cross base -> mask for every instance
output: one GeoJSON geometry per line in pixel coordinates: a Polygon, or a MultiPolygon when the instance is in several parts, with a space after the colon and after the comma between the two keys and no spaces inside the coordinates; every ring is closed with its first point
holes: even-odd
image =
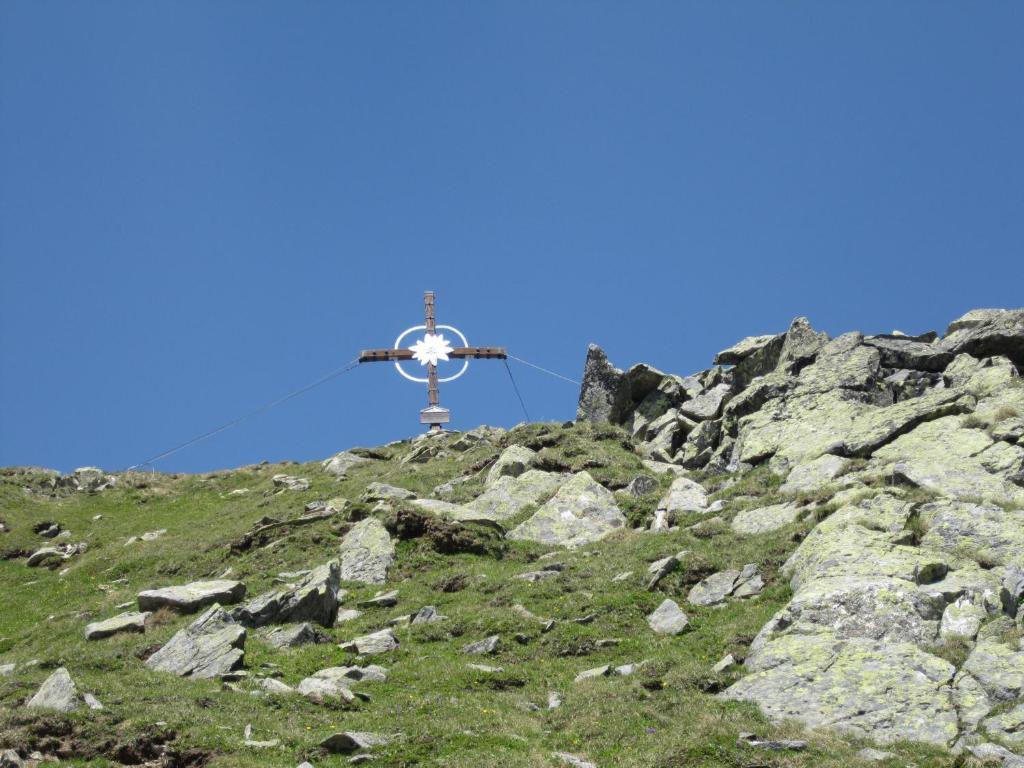
{"type": "Polygon", "coordinates": [[[429,425],[430,430],[435,431],[439,431],[442,429],[441,425],[449,423],[450,417],[450,413],[448,409],[438,406],[431,406],[420,411],[420,423],[429,425]]]}

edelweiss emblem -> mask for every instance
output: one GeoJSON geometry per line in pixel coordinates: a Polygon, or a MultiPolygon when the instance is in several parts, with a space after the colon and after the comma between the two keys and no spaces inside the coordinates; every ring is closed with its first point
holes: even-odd
{"type": "Polygon", "coordinates": [[[443,335],[426,333],[423,339],[416,342],[416,344],[409,348],[414,354],[414,358],[422,365],[430,364],[435,365],[440,361],[449,361],[448,355],[453,349],[443,335]]]}

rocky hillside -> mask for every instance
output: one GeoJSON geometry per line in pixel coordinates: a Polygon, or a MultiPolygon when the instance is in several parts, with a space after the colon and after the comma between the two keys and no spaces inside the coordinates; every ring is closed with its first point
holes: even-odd
{"type": "Polygon", "coordinates": [[[642,365],[618,371],[596,346],[589,349],[577,422],[451,433],[340,453],[320,463],[254,466],[196,476],[9,468],[0,473],[0,766],[41,764],[191,766],[600,766],[1024,766],[1024,383],[1024,311],[976,310],[953,322],[945,334],[827,337],[800,317],[785,333],[747,338],[716,356],[714,367],[688,377],[642,365]]]}

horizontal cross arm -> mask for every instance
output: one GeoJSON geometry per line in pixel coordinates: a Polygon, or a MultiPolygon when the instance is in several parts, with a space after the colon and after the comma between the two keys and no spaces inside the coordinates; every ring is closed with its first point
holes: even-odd
{"type": "MultiPolygon", "coordinates": [[[[502,347],[460,347],[454,349],[448,354],[448,358],[463,359],[467,358],[480,359],[507,359],[506,349],[502,347]]],[[[412,351],[408,349],[372,349],[361,351],[359,359],[360,363],[368,362],[391,361],[412,360],[414,356],[412,351]]]]}

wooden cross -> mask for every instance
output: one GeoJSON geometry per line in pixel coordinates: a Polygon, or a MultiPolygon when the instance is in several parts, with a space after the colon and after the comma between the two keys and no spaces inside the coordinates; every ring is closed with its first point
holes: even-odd
{"type": "MultiPolygon", "coordinates": [[[[428,375],[425,380],[413,377],[398,368],[404,376],[410,380],[428,383],[428,407],[421,411],[421,423],[429,425],[429,431],[440,432],[443,424],[449,422],[449,411],[439,405],[439,382],[436,363],[436,359],[507,359],[507,353],[504,347],[439,347],[434,302],[434,292],[427,290],[424,294],[425,324],[410,329],[397,338],[395,348],[362,350],[359,359],[359,363],[393,361],[399,366],[400,361],[418,360],[426,365],[428,375]],[[403,348],[399,346],[401,339],[415,330],[425,330],[425,337],[412,348],[403,348]]],[[[465,341],[465,337],[450,325],[440,328],[452,330],[465,341]]],[[[462,371],[449,379],[457,378],[465,371],[465,365],[462,371]]]]}

